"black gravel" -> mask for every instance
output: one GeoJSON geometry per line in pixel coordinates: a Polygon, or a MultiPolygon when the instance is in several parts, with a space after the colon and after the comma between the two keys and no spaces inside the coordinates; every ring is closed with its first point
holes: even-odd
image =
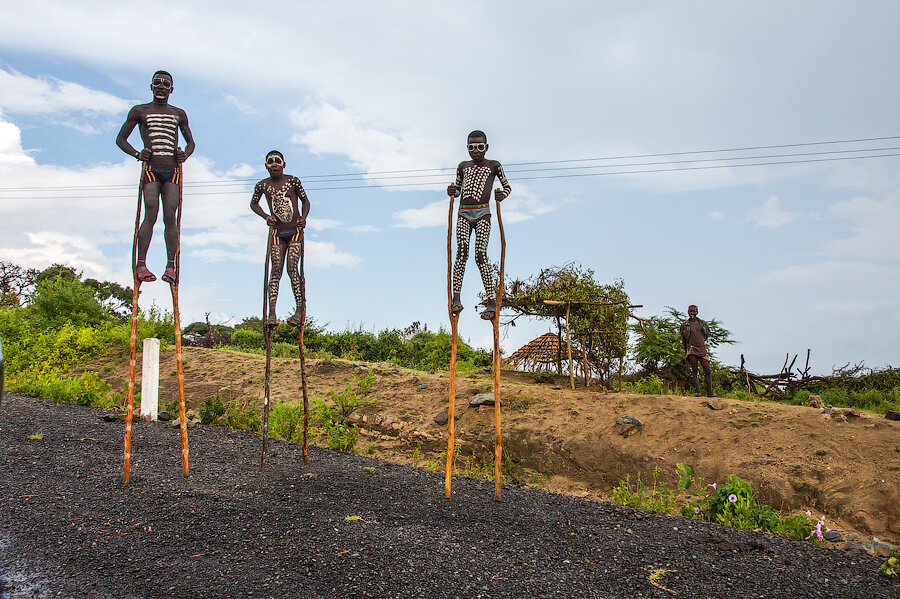
{"type": "Polygon", "coordinates": [[[12,599],[23,597],[261,597],[692,597],[737,599],[763,597],[900,597],[900,584],[877,574],[881,559],[777,539],[740,530],[520,487],[503,486],[503,502],[493,501],[493,482],[455,477],[453,498],[443,498],[443,474],[310,447],[310,464],[304,467],[299,446],[273,440],[266,472],[259,472],[260,436],[213,426],[198,426],[190,430],[191,477],[181,474],[179,430],[166,424],[135,424],[131,485],[121,485],[124,423],[102,421],[103,412],[8,393],[0,409],[0,597],[12,599]]]}

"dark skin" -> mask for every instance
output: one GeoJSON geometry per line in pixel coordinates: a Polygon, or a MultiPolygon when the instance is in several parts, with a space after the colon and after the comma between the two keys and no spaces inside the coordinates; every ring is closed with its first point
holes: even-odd
{"type": "MultiPolygon", "coordinates": [[[[163,74],[155,74],[150,86],[153,97],[152,102],[135,106],[130,111],[115,140],[118,147],[131,156],[154,167],[172,167],[182,163],[194,152],[195,144],[185,111],[168,104],[168,99],[174,88],[171,76],[163,74]],[[173,156],[153,152],[148,117],[152,115],[173,116],[186,143],[183,151],[174,140],[173,156]],[[127,140],[137,126],[144,146],[141,151],[137,151],[127,140]]],[[[143,184],[142,193],[144,201],[145,216],[138,233],[138,260],[143,263],[149,246],[153,228],[158,216],[160,199],[162,200],[168,261],[173,262],[178,242],[176,215],[179,197],[178,185],[170,181],[150,181],[143,184]]],[[[155,279],[151,273],[141,280],[150,281],[155,279]]]]}
{"type": "MultiPolygon", "coordinates": [[[[280,221],[274,214],[272,202],[274,198],[269,190],[263,187],[262,192],[267,201],[269,212],[267,213],[259,204],[259,198],[254,195],[250,205],[252,211],[266,220],[267,225],[271,227],[280,226],[284,227],[292,225],[305,228],[306,220],[310,207],[308,199],[304,196],[301,200],[297,191],[294,187],[289,187],[285,194],[290,200],[292,204],[292,218],[286,222],[280,221]],[[302,210],[299,208],[302,203],[302,210]]],[[[270,176],[259,183],[267,183],[276,190],[281,190],[288,181],[284,173],[286,162],[279,164],[269,161],[266,166],[270,176]]],[[[287,242],[281,244],[286,246],[287,242]]],[[[267,160],[273,156],[271,154],[267,160]]]]}
{"type": "MultiPolygon", "coordinates": [[[[467,150],[471,160],[471,164],[478,166],[486,166],[490,161],[485,158],[489,145],[483,136],[469,136],[467,139],[467,147],[471,144],[484,144],[484,149],[477,148],[467,150]]],[[[447,189],[448,196],[457,197],[460,193],[460,187],[454,184],[450,184],[447,189]]],[[[506,196],[501,188],[494,189],[494,196],[497,201],[502,201],[506,196]]],[[[461,169],[468,165],[463,163],[458,167],[461,169]]],[[[489,197],[481,198],[485,202],[489,201],[489,197]]],[[[488,189],[485,193],[489,193],[488,189]]]]}

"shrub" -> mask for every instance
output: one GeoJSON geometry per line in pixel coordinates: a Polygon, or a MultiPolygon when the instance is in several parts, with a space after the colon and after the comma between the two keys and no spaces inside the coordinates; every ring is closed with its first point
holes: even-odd
{"type": "Polygon", "coordinates": [[[329,392],[330,405],[322,397],[313,401],[312,412],[313,421],[324,435],[327,446],[338,451],[353,452],[358,441],[358,427],[350,421],[349,416],[358,408],[367,405],[374,405],[375,401],[366,398],[372,392],[375,382],[374,377],[370,371],[364,379],[355,378],[341,393],[329,392]]]}
{"type": "Polygon", "coordinates": [[[105,409],[109,409],[116,406],[116,399],[109,397],[111,386],[94,373],[88,372],[74,378],[59,377],[52,374],[45,373],[34,377],[15,377],[11,388],[17,392],[47,398],[59,403],[66,403],[84,406],[95,406],[105,409]]]}
{"type": "Polygon", "coordinates": [[[666,483],[659,480],[661,472],[658,467],[653,469],[652,476],[652,487],[648,487],[641,479],[642,474],[638,473],[637,479],[632,486],[629,475],[614,488],[612,500],[616,503],[635,508],[641,508],[670,514],[675,506],[676,494],[666,483]]]}
{"type": "Polygon", "coordinates": [[[288,441],[298,441],[302,440],[303,420],[303,409],[302,405],[282,403],[277,405],[270,413],[269,418],[269,426],[270,436],[288,441]]]}

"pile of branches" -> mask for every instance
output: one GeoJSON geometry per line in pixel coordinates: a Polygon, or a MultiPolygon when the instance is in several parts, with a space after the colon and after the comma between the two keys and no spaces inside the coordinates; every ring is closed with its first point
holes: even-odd
{"type": "Polygon", "coordinates": [[[739,369],[730,369],[735,378],[732,382],[747,387],[749,392],[761,397],[768,397],[780,399],[785,397],[789,393],[827,381],[826,377],[809,375],[809,364],[810,350],[808,349],[804,368],[794,370],[798,355],[794,355],[793,359],[787,354],[781,370],[776,374],[761,375],[752,373],[745,369],[745,360],[742,353],[741,358],[741,364],[739,369]]]}

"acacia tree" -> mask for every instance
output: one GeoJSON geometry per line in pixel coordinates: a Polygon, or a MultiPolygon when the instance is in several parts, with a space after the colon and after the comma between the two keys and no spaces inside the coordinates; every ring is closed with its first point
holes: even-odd
{"type": "Polygon", "coordinates": [[[522,317],[550,319],[556,323],[559,349],[557,360],[557,372],[562,374],[563,331],[568,307],[568,325],[572,339],[573,357],[579,360],[587,385],[592,374],[598,376],[604,384],[609,385],[611,371],[627,351],[627,325],[629,300],[621,280],[605,285],[596,281],[594,272],[576,263],[568,263],[562,266],[546,268],[526,280],[516,279],[512,281],[502,307],[516,314],[504,323],[514,325],[517,318],[522,317]],[[546,300],[562,303],[554,305],[545,304],[546,300]]]}
{"type": "Polygon", "coordinates": [[[39,272],[35,269],[28,269],[9,261],[0,261],[0,306],[17,307],[27,300],[33,290],[36,276],[39,272]]]}

